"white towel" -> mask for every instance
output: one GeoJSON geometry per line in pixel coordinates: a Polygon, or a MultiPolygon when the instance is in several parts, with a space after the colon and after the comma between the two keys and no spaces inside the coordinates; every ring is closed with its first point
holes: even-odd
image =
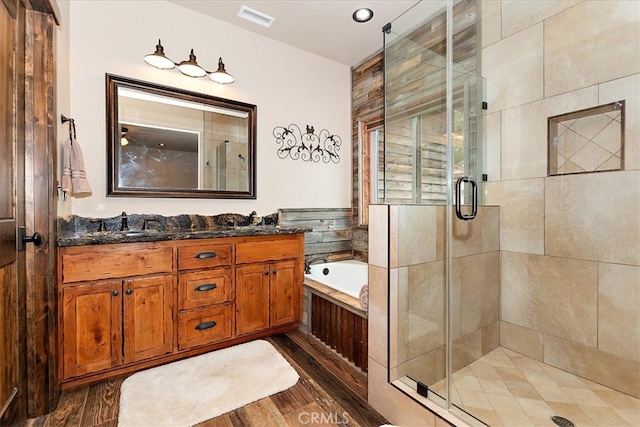
{"type": "Polygon", "coordinates": [[[361,306],[366,310],[368,310],[368,285],[363,285],[360,290],[359,295],[359,301],[361,306]]]}
{"type": "Polygon", "coordinates": [[[86,176],[83,157],[80,145],[76,139],[70,139],[63,142],[62,158],[63,162],[62,169],[62,178],[61,187],[63,191],[73,194],[91,193],[91,189],[86,176]]]}

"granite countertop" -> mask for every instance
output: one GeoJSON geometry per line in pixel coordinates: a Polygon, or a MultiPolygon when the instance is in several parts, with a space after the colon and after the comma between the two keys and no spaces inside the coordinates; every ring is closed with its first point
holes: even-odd
{"type": "Polygon", "coordinates": [[[304,233],[312,231],[312,227],[281,226],[277,224],[277,215],[273,214],[262,217],[256,217],[254,212],[249,216],[238,214],[222,214],[213,216],[191,215],[180,215],[169,217],[158,215],[126,215],[129,230],[118,231],[122,224],[122,215],[108,218],[89,218],[74,216],[67,219],[59,218],[58,223],[58,231],[57,246],[62,247],[125,243],[148,242],[250,236],[282,235],[304,233]],[[149,229],[142,230],[144,220],[150,221],[149,229]],[[98,231],[100,221],[104,225],[107,231],[98,231]]]}
{"type": "Polygon", "coordinates": [[[221,226],[208,229],[198,230],[185,229],[164,231],[158,230],[132,231],[114,231],[94,232],[60,235],[57,240],[57,245],[61,247],[123,243],[148,242],[182,240],[229,237],[252,236],[278,235],[303,233],[311,231],[310,227],[257,226],[256,226],[221,226]]]}

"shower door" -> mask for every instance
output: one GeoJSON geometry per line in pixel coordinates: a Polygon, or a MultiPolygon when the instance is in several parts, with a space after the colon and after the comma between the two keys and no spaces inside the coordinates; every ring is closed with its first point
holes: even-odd
{"type": "Polygon", "coordinates": [[[384,37],[385,73],[385,121],[383,145],[383,203],[397,206],[398,231],[397,276],[389,281],[395,284],[389,291],[394,305],[390,315],[395,343],[391,343],[389,379],[402,390],[407,389],[465,417],[464,409],[451,382],[451,372],[460,370],[496,344],[499,310],[499,253],[497,209],[483,206],[483,174],[484,154],[482,134],[483,80],[473,72],[478,66],[475,53],[476,1],[444,2],[421,2],[386,27],[384,37]],[[447,22],[452,22],[458,45],[447,46],[447,22]],[[447,57],[453,52],[457,60],[455,64],[447,57]]]}

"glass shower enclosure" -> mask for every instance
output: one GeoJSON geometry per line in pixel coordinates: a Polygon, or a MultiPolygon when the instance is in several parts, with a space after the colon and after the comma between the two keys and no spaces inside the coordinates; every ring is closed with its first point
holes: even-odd
{"type": "Polygon", "coordinates": [[[396,342],[391,344],[390,382],[406,387],[464,418],[463,408],[450,386],[451,377],[448,373],[462,369],[483,353],[488,352],[497,346],[499,311],[499,271],[498,210],[484,207],[483,166],[486,158],[483,140],[483,114],[485,83],[477,73],[480,65],[478,51],[477,2],[444,0],[419,3],[384,28],[385,122],[382,144],[381,198],[385,204],[398,205],[399,236],[423,236],[417,247],[409,249],[399,241],[397,277],[389,281],[397,284],[390,316],[396,342]],[[494,237],[487,232],[486,226],[496,232],[494,237]]]}
{"type": "Polygon", "coordinates": [[[389,214],[387,273],[388,296],[388,382],[431,410],[444,410],[473,425],[562,425],[562,418],[584,425],[637,425],[640,421],[640,223],[640,141],[638,137],[640,65],[640,4],[636,2],[481,2],[477,0],[421,1],[384,28],[384,133],[379,139],[378,199],[389,214]],[[492,41],[482,48],[480,6],[489,8],[482,18],[492,41]],[[611,33],[621,34],[619,43],[600,42],[611,33]],[[613,63],[596,77],[592,70],[613,63]],[[487,111],[485,91],[488,85],[491,101],[487,111]],[[621,70],[620,64],[637,64],[621,70]]]}

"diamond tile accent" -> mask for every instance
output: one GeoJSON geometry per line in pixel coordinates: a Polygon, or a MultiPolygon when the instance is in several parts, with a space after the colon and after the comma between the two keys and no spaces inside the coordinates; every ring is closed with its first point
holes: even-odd
{"type": "MultiPolygon", "coordinates": [[[[501,346],[453,374],[452,379],[452,402],[484,422],[491,426],[555,426],[550,417],[555,414],[570,419],[576,426],[629,427],[640,427],[640,400],[530,358],[502,347],[501,346]]],[[[444,394],[447,380],[441,380],[430,388],[444,394]]]]}
{"type": "Polygon", "coordinates": [[[549,118],[549,175],[557,175],[609,170],[619,170],[623,168],[623,153],[622,132],[624,120],[624,100],[614,103],[549,118]]]}

